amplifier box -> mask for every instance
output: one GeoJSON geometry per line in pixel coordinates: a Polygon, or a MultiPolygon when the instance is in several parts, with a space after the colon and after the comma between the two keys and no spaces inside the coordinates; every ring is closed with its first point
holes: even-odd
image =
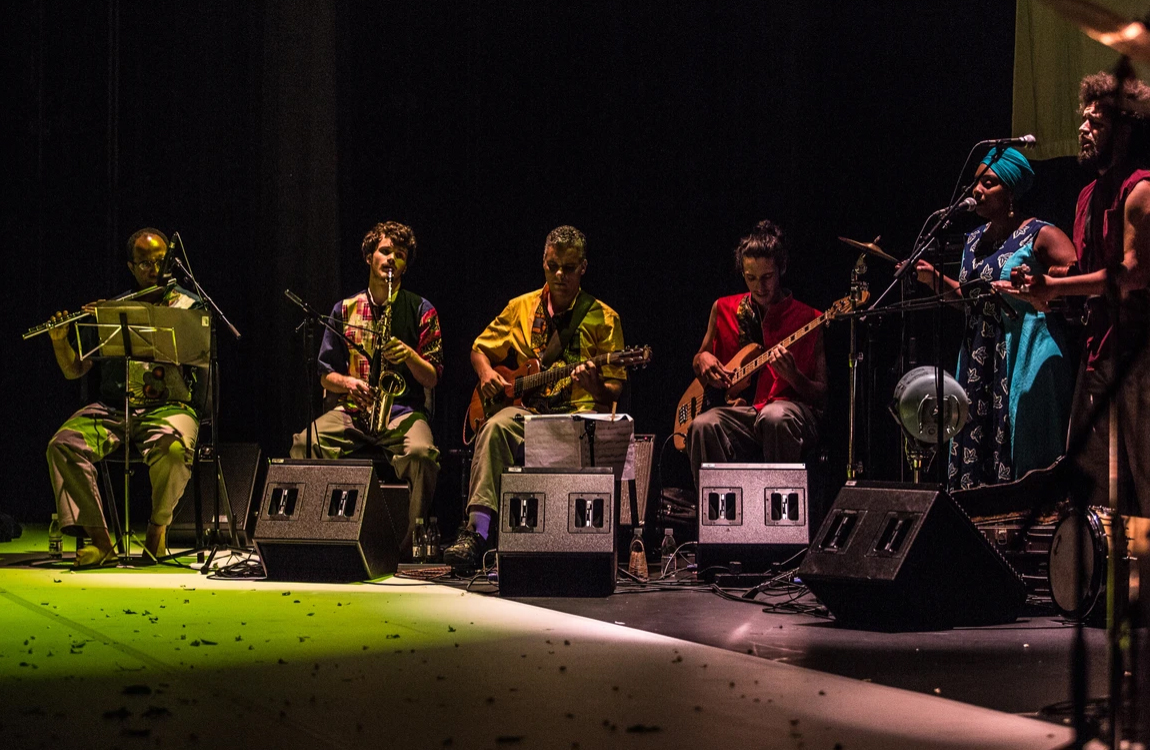
{"type": "Polygon", "coordinates": [[[807,470],[804,464],[732,464],[702,464],[699,476],[698,540],[697,565],[700,577],[710,580],[718,568],[728,568],[731,562],[740,562],[745,572],[762,572],[775,562],[780,562],[795,555],[809,544],[810,535],[807,470]]]}
{"type": "Polygon", "coordinates": [[[828,609],[839,623],[852,627],[880,630],[913,630],[1012,623],[1025,603],[1027,592],[1022,579],[984,537],[950,496],[935,486],[878,482],[848,482],[840,491],[833,506],[817,533],[799,570],[799,578],[828,609]]]}
{"type": "Polygon", "coordinates": [[[397,571],[401,542],[407,530],[410,491],[406,485],[380,485],[370,460],[346,460],[276,459],[269,466],[263,496],[259,505],[254,541],[269,580],[287,581],[348,582],[373,579],[397,571]]]}
{"type": "Polygon", "coordinates": [[[499,544],[498,561],[500,593],[504,596],[607,596],[614,591],[616,576],[616,533],[618,514],[612,470],[606,466],[580,469],[551,469],[512,467],[502,477],[499,522],[499,544]]]}

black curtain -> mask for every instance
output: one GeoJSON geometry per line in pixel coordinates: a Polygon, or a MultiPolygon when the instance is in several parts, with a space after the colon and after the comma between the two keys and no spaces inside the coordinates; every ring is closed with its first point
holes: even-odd
{"type": "MultiPolygon", "coordinates": [[[[17,134],[4,183],[12,211],[2,212],[10,269],[4,281],[3,389],[10,403],[2,450],[11,471],[0,509],[42,522],[52,506],[42,455],[49,436],[79,404],[79,386],[60,377],[45,337],[21,343],[16,334],[60,309],[111,295],[128,286],[124,241],[140,225],[179,231],[201,282],[244,335],[238,342],[222,332],[221,438],[260,442],[269,455],[284,455],[317,387],[305,380],[297,311],[282,297],[288,286],[322,309],[366,284],[359,239],[374,222],[393,218],[413,225],[420,248],[405,284],[434,302],[441,316],[447,361],[434,428],[442,449],[457,447],[463,410],[473,382],[466,355],[471,341],[511,296],[540,286],[543,237],[558,224],[573,223],[589,236],[587,288],[621,313],[628,343],[653,345],[656,364],[631,379],[631,408],[640,430],[665,436],[714,297],[741,290],[730,255],[736,240],[761,218],[773,218],[791,234],[794,250],[787,282],[798,298],[821,308],[846,294],[853,254],[834,238],[884,236],[884,247],[901,256],[926,213],[945,204],[967,149],[977,140],[1009,134],[1014,7],[999,2],[814,4],[804,3],[333,2],[329,0],[62,3],[29,0],[7,8],[6,52],[16,92],[6,116],[17,134]]],[[[871,476],[897,478],[901,468],[892,424],[880,409],[893,384],[891,330],[884,326],[877,351],[871,476]]],[[[837,480],[845,464],[846,326],[833,326],[828,335],[833,395],[827,444],[837,480]]],[[[871,283],[883,287],[892,270],[872,261],[871,283]]],[[[438,501],[456,503],[456,489],[446,477],[438,501]]],[[[955,344],[945,342],[944,363],[952,369],[955,344]]]]}

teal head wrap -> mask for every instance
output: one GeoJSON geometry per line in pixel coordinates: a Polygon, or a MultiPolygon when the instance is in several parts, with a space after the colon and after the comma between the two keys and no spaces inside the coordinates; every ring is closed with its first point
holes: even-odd
{"type": "Polygon", "coordinates": [[[1034,173],[1026,157],[1015,148],[1006,148],[998,155],[994,149],[982,160],[982,164],[987,165],[998,177],[1006,188],[1017,198],[1024,194],[1033,184],[1034,173]]]}

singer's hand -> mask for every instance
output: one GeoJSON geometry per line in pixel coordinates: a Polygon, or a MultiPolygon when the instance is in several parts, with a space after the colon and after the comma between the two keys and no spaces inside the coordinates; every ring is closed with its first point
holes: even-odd
{"type": "MultiPolygon", "coordinates": [[[[920,259],[916,262],[915,269],[916,278],[921,283],[932,288],[936,285],[937,271],[929,262],[920,259]]],[[[900,271],[907,261],[904,261],[899,263],[896,269],[900,271]]]]}

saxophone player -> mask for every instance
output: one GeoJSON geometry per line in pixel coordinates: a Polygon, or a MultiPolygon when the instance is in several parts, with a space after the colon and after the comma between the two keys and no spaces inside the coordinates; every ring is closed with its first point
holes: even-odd
{"type": "MultiPolygon", "coordinates": [[[[372,359],[366,358],[331,331],[325,331],[318,355],[320,382],[327,394],[337,399],[336,405],[312,423],[312,458],[337,459],[365,449],[382,450],[400,479],[411,483],[409,525],[400,554],[410,554],[414,521],[428,512],[439,471],[438,453],[429,424],[432,391],[442,373],[442,345],[437,311],[427,300],[403,287],[401,281],[416,252],[416,239],[410,227],[391,221],[373,226],[362,240],[361,251],[369,272],[367,289],[336,303],[330,316],[349,338],[363,346],[372,359]]],[[[294,435],[291,457],[306,458],[307,431],[294,435]]]]}

